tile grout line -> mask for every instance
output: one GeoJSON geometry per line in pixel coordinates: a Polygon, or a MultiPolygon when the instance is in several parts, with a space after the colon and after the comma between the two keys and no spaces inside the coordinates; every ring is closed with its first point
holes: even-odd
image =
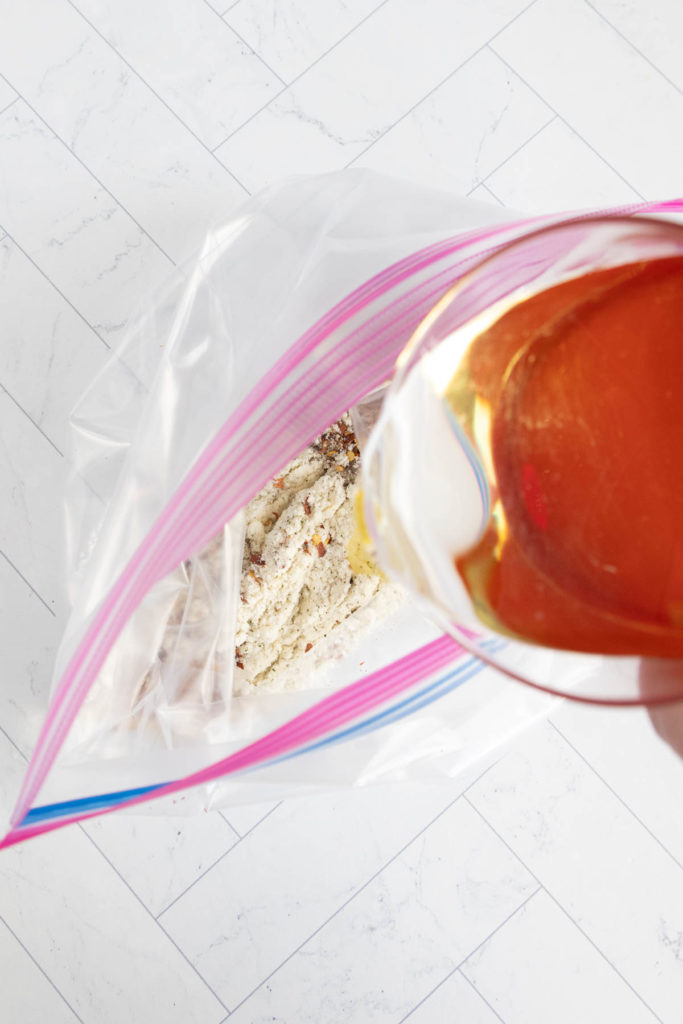
{"type": "Polygon", "coordinates": [[[567,918],[571,922],[615,973],[632,992],[660,1024],[665,1024],[623,974],[617,968],[608,957],[563,906],[547,887],[543,885],[538,877],[532,870],[521,858],[512,847],[484,815],[468,796],[464,796],[467,802],[491,830],[526,869],[534,880],[541,886],[543,890],[567,918]]]}
{"type": "Polygon", "coordinates": [[[0,921],[6,928],[33,963],[59,997],[72,1013],[75,1019],[84,1024],[83,1019],[71,1005],[54,982],[26,946],[2,915],[0,915],[0,921]]]}
{"type": "Polygon", "coordinates": [[[70,307],[82,321],[107,349],[111,351],[111,346],[78,309],[74,304],[55,283],[16,239],[11,232],[6,231],[6,236],[43,277],[48,283],[62,298],[70,307]]]}
{"type": "Polygon", "coordinates": [[[203,878],[219,864],[242,840],[239,837],[232,845],[225,850],[210,864],[180,893],[176,896],[161,910],[153,917],[161,927],[160,918],[176,904],[181,899],[203,878]]]}
{"type": "MultiPolygon", "coordinates": [[[[247,118],[239,127],[235,129],[211,150],[213,155],[235,135],[286,92],[314,67],[324,59],[368,20],[374,16],[379,10],[387,4],[390,0],[382,0],[379,4],[355,25],[342,36],[330,47],[307,67],[297,75],[279,92],[266,103],[247,118]]],[[[227,166],[217,157],[222,166],[227,166]]]]}
{"type": "Polygon", "coordinates": [[[491,51],[500,59],[502,63],[521,80],[525,86],[551,110],[555,113],[558,119],[588,147],[607,167],[643,201],[645,201],[645,197],[578,131],[568,122],[566,118],[551,106],[547,99],[526,80],[498,51],[491,47],[491,51]]]}
{"type": "Polygon", "coordinates": [[[478,185],[468,193],[470,197],[477,188],[483,188],[494,201],[501,206],[504,207],[505,205],[500,199],[485,182],[482,182],[478,185]]]}
{"type": "Polygon", "coordinates": [[[229,812],[229,808],[219,808],[218,812],[228,823],[233,830],[240,839],[246,838],[250,833],[280,806],[284,802],[280,800],[271,808],[248,829],[243,834],[238,831],[230,821],[227,815],[229,812]]]}
{"type": "Polygon", "coordinates": [[[287,83],[263,58],[255,49],[229,22],[224,19],[229,10],[222,13],[218,12],[209,2],[209,0],[204,0],[206,5],[223,24],[249,51],[263,66],[270,74],[280,82],[280,84],[286,87],[287,83]]]}
{"type": "Polygon", "coordinates": [[[464,797],[466,792],[482,778],[494,765],[490,764],[472,782],[465,790],[452,800],[416,833],[395,853],[385,862],[327,918],[312,932],[238,1003],[232,1009],[233,1013],[245,1003],[312,939],[352,902],[358,896],[419,838],[460,800],[464,797]]]}
{"type": "MultiPolygon", "coordinates": [[[[282,78],[235,28],[230,21],[226,20],[226,16],[234,7],[238,6],[240,0],[234,0],[234,2],[223,12],[219,16],[224,22],[244,44],[283,85],[286,89],[318,62],[321,58],[317,58],[309,65],[289,82],[282,78]]],[[[332,47],[325,52],[322,56],[327,56],[345,37],[351,33],[361,24],[375,13],[384,3],[378,3],[377,7],[367,13],[363,19],[350,29],[347,33],[334,43],[332,47]]],[[[203,0],[211,9],[215,11],[208,0],[203,0]]]]}
{"type": "Polygon", "coordinates": [[[498,1020],[503,1024],[505,1024],[504,1020],[483,994],[464,972],[459,969],[459,974],[470,987],[491,1011],[498,1020]]]}
{"type": "Polygon", "coordinates": [[[17,93],[12,101],[0,110],[0,116],[4,115],[15,103],[17,103],[20,98],[17,93]]]}
{"type": "Polygon", "coordinates": [[[484,184],[483,186],[488,192],[494,200],[500,204],[501,206],[505,208],[505,204],[499,197],[491,188],[488,184],[484,184]]]}
{"type": "Polygon", "coordinates": [[[23,414],[41,435],[63,459],[64,454],[60,449],[50,438],[40,426],[23,407],[7,388],[0,381],[0,391],[4,393],[10,400],[23,414]]]}
{"type": "Polygon", "coordinates": [[[530,143],[546,130],[552,124],[558,119],[557,113],[553,113],[549,120],[534,132],[522,143],[518,146],[502,160],[500,164],[495,167],[476,183],[475,188],[481,185],[487,187],[486,182],[512,159],[516,156],[530,143]]]}
{"type": "MultiPolygon", "coordinates": [[[[112,346],[87,319],[84,315],[40,266],[36,261],[18,241],[12,233],[7,230],[5,236],[30,263],[73,311],[92,333],[105,347],[108,351],[112,352],[112,346]]],[[[119,363],[133,378],[145,393],[149,392],[146,386],[119,355],[119,363]]],[[[82,478],[100,501],[102,500],[88,483],[82,478]]]]}
{"type": "Polygon", "coordinates": [[[237,0],[233,3],[224,11],[219,11],[207,0],[203,0],[205,5],[233,34],[250,52],[263,66],[270,73],[284,86],[287,84],[281,77],[263,58],[256,50],[230,23],[225,20],[225,16],[233,6],[236,6],[237,0]]]}
{"type": "Polygon", "coordinates": [[[24,761],[28,764],[29,758],[21,749],[18,745],[12,738],[3,726],[0,725],[0,731],[11,745],[17,752],[24,761]]]}
{"type": "Polygon", "coordinates": [[[236,842],[242,838],[237,830],[230,822],[225,816],[220,809],[216,809],[212,812],[223,820],[226,824],[235,837],[236,842]]]}
{"type": "Polygon", "coordinates": [[[93,486],[81,473],[77,473],[78,477],[81,481],[102,506],[107,506],[107,501],[100,496],[93,486]]]}
{"type": "MultiPolygon", "coordinates": [[[[20,756],[24,762],[28,763],[29,759],[29,758],[21,749],[18,745],[7,732],[4,727],[0,724],[0,733],[2,733],[10,744],[17,752],[20,756]]],[[[117,871],[117,873],[125,883],[125,879],[120,874],[114,866],[109,859],[103,852],[99,846],[85,830],[80,824],[79,827],[80,827],[82,832],[90,839],[107,862],[112,868],[113,870],[117,871]]],[[[233,849],[235,845],[239,842],[241,842],[242,838],[246,838],[246,836],[250,834],[250,832],[254,830],[261,821],[266,820],[264,819],[268,817],[268,815],[278,808],[276,807],[280,805],[279,804],[274,807],[270,811],[266,813],[266,815],[255,824],[252,829],[248,830],[248,832],[246,832],[244,837],[242,837],[238,838],[237,842],[227,851],[225,851],[226,853],[230,852],[230,849],[233,849]]],[[[168,907],[163,910],[155,918],[153,914],[152,915],[158,924],[158,917],[166,911],[164,910],[169,909],[168,907]]],[[[236,835],[239,835],[230,823],[226,821],[226,823],[236,835]]],[[[224,852],[218,859],[211,867],[216,866],[214,865],[219,862],[217,861],[223,858],[221,857],[225,856],[225,854],[224,852]]],[[[137,893],[134,893],[140,902],[142,902],[139,896],[137,896],[137,893]]],[[[164,931],[164,934],[167,934],[165,930],[162,927],[162,931],[164,931]]],[[[128,887],[130,889],[134,892],[129,884],[128,887]]],[[[184,894],[187,890],[186,888],[186,890],[180,895],[184,895],[184,894]]],[[[230,1012],[228,1009],[228,1016],[230,1016],[230,1012]]],[[[203,872],[201,877],[207,872],[203,872]]],[[[151,914],[151,911],[147,908],[150,914],[151,914]]],[[[227,1021],[227,1017],[223,1019],[227,1021]]],[[[223,1024],[223,1021],[221,1021],[220,1024],[223,1024]]],[[[220,816],[224,819],[222,814],[220,816]]],[[[171,905],[173,904],[169,904],[169,908],[171,905]]],[[[210,870],[210,868],[206,870],[210,870]]],[[[190,887],[187,888],[191,888],[191,885],[190,887]]],[[[175,899],[174,901],[171,902],[175,902],[175,899]]]]}
{"type": "MultiPolygon", "coordinates": [[[[18,97],[40,121],[48,130],[85,170],[89,175],[117,205],[170,263],[175,267],[176,263],[165,251],[161,246],[101,180],[83,160],[52,127],[48,122],[33,106],[22,93],[17,90],[1,71],[0,77],[18,93],[18,97]]],[[[66,1],[71,4],[71,0],[66,1]]]]}
{"type": "Polygon", "coordinates": [[[666,1024],[655,1012],[635,988],[614,965],[595,942],[591,938],[562,905],[559,901],[549,890],[544,887],[544,890],[547,895],[568,920],[573,924],[589,943],[604,960],[609,965],[652,1015],[659,1024],[666,1024]]]}
{"type": "Polygon", "coordinates": [[[576,747],[565,735],[562,731],[549,717],[547,723],[593,773],[607,789],[648,834],[682,871],[683,865],[677,858],[635,812],[630,806],[596,769],[593,765],[576,747]]]}
{"type": "Polygon", "coordinates": [[[456,973],[460,973],[476,992],[480,995],[476,988],[462,972],[461,968],[495,935],[517,915],[543,888],[537,881],[537,887],[525,897],[521,903],[482,940],[478,944],[475,948],[468,952],[441,980],[435,987],[431,990],[403,1017],[397,1023],[403,1024],[440,988],[456,973]]]}
{"type": "Polygon", "coordinates": [[[234,173],[221,162],[214,152],[179,116],[163,98],[142,76],[133,65],[129,62],[81,11],[73,0],[65,0],[92,30],[132,72],[136,77],[149,91],[169,112],[174,118],[200,145],[205,151],[213,157],[218,164],[246,194],[250,195],[249,191],[239,180],[234,173]]]}
{"type": "Polygon", "coordinates": [[[245,1003],[306,945],[361,893],[392,863],[407,850],[409,846],[419,838],[463,796],[459,795],[445,807],[407,842],[387,861],[376,871],[324,921],[291,952],[239,1002],[233,1008],[233,1013],[245,1003]]]}
{"type": "Polygon", "coordinates": [[[154,917],[157,921],[181,899],[203,878],[239,845],[267,818],[278,809],[282,802],[280,801],[246,832],[241,836],[220,811],[217,812],[222,819],[238,837],[236,841],[227,849],[210,865],[203,871],[179,894],[162,910],[154,917]]]}
{"type": "Polygon", "coordinates": [[[656,64],[641,50],[618,28],[600,11],[588,0],[584,0],[585,5],[596,15],[618,36],[654,70],[659,75],[681,95],[683,95],[683,89],[674,81],[656,64]]]}
{"type": "Polygon", "coordinates": [[[505,755],[504,751],[484,769],[482,771],[463,791],[460,795],[461,797],[465,797],[473,787],[486,777],[487,774],[498,765],[505,755]]]}
{"type": "Polygon", "coordinates": [[[361,158],[400,123],[411,114],[445,84],[485,50],[494,39],[511,25],[532,7],[538,0],[532,0],[529,4],[520,11],[509,21],[499,29],[481,45],[451,71],[390,125],[385,129],[344,166],[348,168],[361,158]]]}
{"type": "MultiPolygon", "coordinates": [[[[172,938],[154,917],[151,911],[142,900],[111,861],[102,850],[92,837],[85,829],[81,823],[77,823],[80,831],[92,844],[105,861],[135,898],[152,918],[165,936],[177,950],[217,1000],[220,1005],[227,1011],[226,1016],[218,1024],[224,1024],[231,1015],[231,1011],[229,1010],[196,968],[172,938]]],[[[0,731],[23,760],[24,762],[28,762],[29,758],[7,732],[0,724],[0,731]]],[[[33,961],[50,982],[57,991],[56,987],[46,973],[35,960],[33,961]]],[[[63,996],[62,997],[71,1010],[73,1009],[63,996]]],[[[79,1021],[82,1019],[73,1011],[79,1021]]],[[[6,923],[0,915],[0,921],[6,923]]],[[[26,948],[27,954],[33,958],[26,948]]],[[[8,929],[12,931],[8,924],[8,929]]]]}
{"type": "Polygon", "coordinates": [[[36,589],[1,548],[0,551],[0,555],[15,571],[52,616],[56,619],[56,613],[36,589]]]}
{"type": "MultiPolygon", "coordinates": [[[[0,382],[0,391],[5,393],[12,402],[38,431],[57,453],[63,458],[65,457],[61,450],[43,430],[40,426],[7,388],[0,382]]],[[[76,473],[79,478],[93,495],[102,505],[106,503],[94,489],[88,480],[83,477],[81,473],[76,473]]]]}
{"type": "Polygon", "coordinates": [[[296,80],[295,78],[290,85],[284,87],[272,97],[261,107],[254,112],[237,128],[232,131],[214,147],[208,150],[222,166],[237,180],[238,180],[217,155],[217,151],[239,132],[255,118],[264,111],[276,100],[284,94],[287,90],[296,80]]]}
{"type": "Polygon", "coordinates": [[[128,890],[158,927],[162,933],[174,947],[183,959],[211,993],[223,1009],[229,1014],[231,1012],[185,953],[154,916],[152,912],[93,838],[86,830],[80,822],[76,826],[90,842],[128,890]]]}
{"type": "MultiPolygon", "coordinates": [[[[88,321],[85,317],[28,253],[9,232],[5,232],[0,241],[7,239],[21,253],[73,311],[86,326],[105,347],[110,352],[111,346],[88,321]]],[[[64,458],[64,454],[35,421],[5,386],[0,383],[0,388],[30,421],[60,455],[64,458]]],[[[104,499],[97,493],[89,482],[79,473],[78,475],[85,485],[101,503],[105,504],[104,499]]],[[[130,368],[120,359],[121,364],[144,389],[144,385],[130,368]]],[[[40,596],[35,590],[36,596],[40,596]]]]}

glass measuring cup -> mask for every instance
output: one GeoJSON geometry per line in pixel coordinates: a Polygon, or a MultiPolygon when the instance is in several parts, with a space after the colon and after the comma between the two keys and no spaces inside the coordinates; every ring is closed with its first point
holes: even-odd
{"type": "Polygon", "coordinates": [[[662,219],[590,217],[535,231],[499,250],[458,282],[426,317],[400,357],[392,383],[364,453],[363,515],[379,565],[421,599],[430,615],[466,647],[513,678],[548,691],[600,703],[658,703],[683,698],[683,619],[677,601],[679,552],[683,569],[683,541],[678,540],[678,505],[683,512],[683,490],[676,473],[683,447],[683,316],[683,225],[662,219]]]}

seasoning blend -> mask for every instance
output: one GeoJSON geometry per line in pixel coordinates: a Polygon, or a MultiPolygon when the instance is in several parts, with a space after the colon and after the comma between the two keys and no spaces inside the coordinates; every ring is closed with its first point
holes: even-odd
{"type": "Polygon", "coordinates": [[[299,689],[314,683],[314,671],[352,647],[357,638],[392,611],[399,601],[399,590],[385,583],[378,571],[359,572],[349,561],[347,551],[354,525],[354,504],[358,491],[360,453],[348,414],[322,434],[312,445],[293,460],[246,508],[246,536],[236,634],[234,694],[238,696],[265,690],[299,689]]]}

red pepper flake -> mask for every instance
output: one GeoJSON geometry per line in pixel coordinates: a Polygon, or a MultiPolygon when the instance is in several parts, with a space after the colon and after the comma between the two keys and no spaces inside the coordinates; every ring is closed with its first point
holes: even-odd
{"type": "Polygon", "coordinates": [[[273,482],[275,487],[279,489],[284,489],[284,481],[283,477],[277,477],[273,482]]]}
{"type": "Polygon", "coordinates": [[[242,603],[247,604],[247,599],[243,593],[240,593],[240,598],[242,603]]]}
{"type": "Polygon", "coordinates": [[[304,541],[302,546],[304,551],[308,554],[310,555],[311,553],[309,548],[308,541],[304,541]]]}
{"type": "Polygon", "coordinates": [[[251,564],[260,566],[264,566],[265,562],[262,557],[258,554],[250,554],[250,560],[251,564]]]}
{"type": "Polygon", "coordinates": [[[312,542],[316,548],[319,557],[323,557],[325,555],[326,551],[325,545],[320,537],[317,533],[312,536],[312,542]]]}
{"type": "Polygon", "coordinates": [[[305,653],[306,653],[312,649],[313,644],[309,642],[308,644],[307,642],[305,649],[305,653]]]}
{"type": "Polygon", "coordinates": [[[244,669],[244,665],[241,659],[241,656],[238,647],[235,647],[235,662],[237,667],[243,670],[244,669]]]}
{"type": "Polygon", "coordinates": [[[251,569],[248,573],[249,577],[253,579],[259,586],[260,587],[262,586],[262,582],[261,578],[253,571],[251,569]]]}
{"type": "Polygon", "coordinates": [[[309,516],[311,515],[311,509],[308,496],[306,498],[303,503],[303,507],[306,515],[309,516]]]}

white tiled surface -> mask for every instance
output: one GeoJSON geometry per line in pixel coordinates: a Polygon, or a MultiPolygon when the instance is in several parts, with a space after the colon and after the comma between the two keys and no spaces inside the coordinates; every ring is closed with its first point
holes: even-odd
{"type": "MultiPolygon", "coordinates": [[[[228,212],[250,191],[289,173],[363,164],[534,212],[681,193],[683,100],[682,9],[677,0],[383,0],[148,0],[0,0],[0,651],[0,783],[5,807],[14,793],[34,736],[65,611],[60,564],[59,493],[68,407],[119,337],[135,302],[198,244],[206,225],[228,212]]],[[[108,818],[9,851],[0,857],[0,1019],[4,1021],[165,1022],[338,1022],[561,1024],[683,1022],[683,766],[655,737],[643,713],[598,711],[564,705],[479,778],[402,793],[370,791],[232,810],[195,819],[108,818]]]]}

